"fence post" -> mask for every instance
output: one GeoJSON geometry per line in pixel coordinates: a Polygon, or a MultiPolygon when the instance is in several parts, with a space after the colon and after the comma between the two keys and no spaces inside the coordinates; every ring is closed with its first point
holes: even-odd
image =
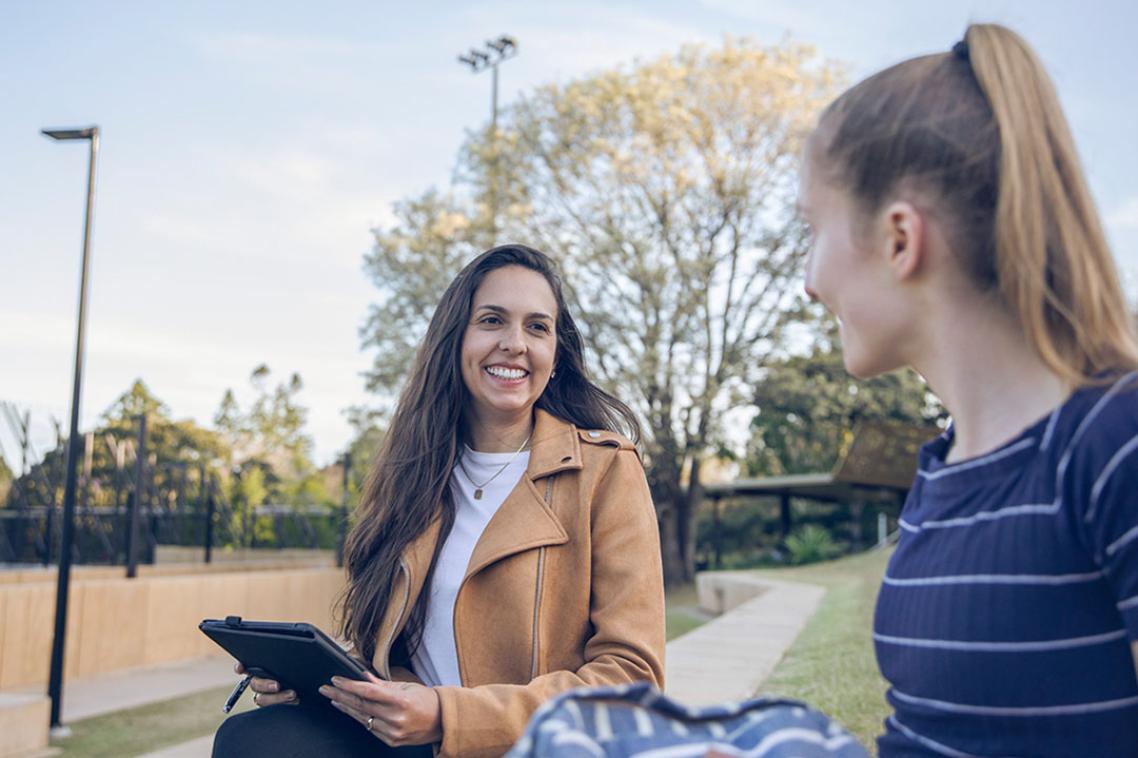
{"type": "Polygon", "coordinates": [[[211,478],[208,485],[206,503],[205,544],[205,550],[204,563],[211,564],[215,507],[214,486],[211,478]]]}
{"type": "Polygon", "coordinates": [[[139,536],[139,514],[144,488],[145,463],[146,455],[146,413],[139,415],[138,445],[136,451],[136,463],[134,496],[131,500],[130,515],[130,522],[127,541],[127,578],[135,578],[137,573],[137,559],[139,536]]]}
{"type": "Polygon", "coordinates": [[[55,505],[54,501],[47,505],[45,516],[44,553],[43,564],[45,567],[50,566],[52,559],[55,505]]]}

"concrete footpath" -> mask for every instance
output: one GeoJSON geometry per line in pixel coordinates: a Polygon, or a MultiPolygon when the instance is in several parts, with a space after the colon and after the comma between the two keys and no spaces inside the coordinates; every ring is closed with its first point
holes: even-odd
{"type": "MultiPolygon", "coordinates": [[[[126,710],[235,683],[232,658],[224,655],[142,668],[129,669],[96,677],[64,682],[61,718],[65,724],[117,711],[126,710]]],[[[42,694],[42,687],[14,689],[15,693],[42,694]]]]}
{"type": "MultiPolygon", "coordinates": [[[[667,644],[667,694],[693,706],[752,697],[771,672],[817,608],[826,590],[815,585],[771,580],[743,572],[716,572],[699,576],[700,606],[722,615],[667,644]]],[[[133,708],[234,682],[231,658],[217,657],[137,670],[67,684],[63,708],[65,723],[118,710],[133,708]]],[[[212,734],[151,752],[140,758],[209,758],[212,746],[212,734]]]]}
{"type": "Polygon", "coordinates": [[[769,579],[744,572],[707,572],[697,577],[701,608],[720,615],[688,633],[668,642],[666,654],[666,694],[688,705],[703,706],[752,697],[777,665],[816,610],[826,591],[818,585],[769,579]]]}

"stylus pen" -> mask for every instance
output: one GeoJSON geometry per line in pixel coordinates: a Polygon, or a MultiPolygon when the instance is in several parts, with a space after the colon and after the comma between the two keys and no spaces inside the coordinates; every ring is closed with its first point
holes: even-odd
{"type": "Polygon", "coordinates": [[[235,687],[228,697],[223,707],[223,713],[227,714],[230,712],[252,680],[252,675],[246,675],[235,687]]]}

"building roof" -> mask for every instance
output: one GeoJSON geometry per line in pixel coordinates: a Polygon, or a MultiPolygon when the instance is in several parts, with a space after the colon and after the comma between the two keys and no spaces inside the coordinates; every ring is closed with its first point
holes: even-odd
{"type": "Polygon", "coordinates": [[[906,493],[916,473],[919,446],[940,432],[934,427],[887,422],[858,423],[849,443],[830,472],[738,479],[728,482],[703,485],[704,496],[716,499],[727,497],[790,496],[823,501],[845,502],[896,498],[906,493]]]}

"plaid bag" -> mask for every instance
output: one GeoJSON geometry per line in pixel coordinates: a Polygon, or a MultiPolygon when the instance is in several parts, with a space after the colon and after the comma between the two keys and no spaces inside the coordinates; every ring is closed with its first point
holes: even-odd
{"type": "Polygon", "coordinates": [[[582,758],[591,757],[652,758],[694,758],[699,756],[775,758],[868,758],[868,753],[839,723],[797,701],[761,698],[700,708],[688,708],[666,697],[646,682],[629,685],[576,689],[557,696],[536,711],[523,736],[506,758],[582,758]]]}

